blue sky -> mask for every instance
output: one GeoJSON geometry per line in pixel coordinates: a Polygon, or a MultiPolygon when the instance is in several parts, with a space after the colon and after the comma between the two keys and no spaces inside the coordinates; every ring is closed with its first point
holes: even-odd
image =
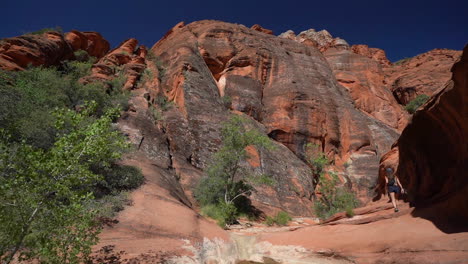
{"type": "Polygon", "coordinates": [[[394,0],[354,1],[325,0],[317,1],[286,1],[242,0],[230,1],[216,0],[196,1],[176,0],[154,1],[144,0],[122,1],[94,0],[62,1],[50,0],[0,0],[0,38],[15,36],[25,32],[33,31],[46,27],[60,26],[66,31],[73,29],[85,31],[98,31],[115,46],[125,39],[132,37],[136,38],[143,44],[150,46],[160,39],[168,29],[180,21],[191,22],[204,19],[214,19],[250,26],[257,23],[272,30],[277,34],[291,29],[297,33],[310,28],[318,30],[326,29],[334,36],[340,37],[352,44],[366,44],[370,46],[384,49],[391,61],[413,56],[435,48],[447,48],[461,50],[468,41],[468,1],[459,0],[431,1],[394,0]]]}

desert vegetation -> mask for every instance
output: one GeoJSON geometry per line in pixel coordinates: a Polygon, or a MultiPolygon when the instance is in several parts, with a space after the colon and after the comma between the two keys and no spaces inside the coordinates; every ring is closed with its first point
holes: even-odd
{"type": "Polygon", "coordinates": [[[416,98],[412,100],[405,106],[405,110],[407,110],[410,114],[414,114],[418,108],[424,104],[429,98],[429,96],[424,94],[421,94],[416,97],[416,98]]]}
{"type": "Polygon", "coordinates": [[[88,257],[100,231],[102,217],[111,217],[114,211],[121,209],[127,200],[124,192],[138,187],[143,181],[142,173],[136,168],[120,165],[119,160],[129,146],[122,134],[111,125],[119,117],[124,101],[128,100],[128,95],[121,92],[118,82],[83,84],[78,81],[88,74],[94,59],[80,52],[75,54],[76,60],[63,62],[60,66],[47,68],[38,67],[19,72],[0,72],[0,167],[0,256],[2,263],[10,263],[16,255],[19,261],[35,259],[42,263],[81,263],[88,257]]]}
{"type": "Polygon", "coordinates": [[[326,171],[325,168],[330,162],[325,154],[320,149],[318,145],[310,143],[306,145],[306,159],[312,170],[312,178],[315,179],[318,184],[318,191],[320,194],[316,196],[314,203],[314,210],[316,215],[321,219],[325,219],[336,213],[345,211],[348,216],[354,216],[353,209],[357,207],[359,203],[353,192],[345,186],[340,186],[340,182],[336,173],[332,171],[326,171]]]}
{"type": "Polygon", "coordinates": [[[195,197],[201,204],[204,214],[217,220],[219,225],[223,227],[235,223],[237,218],[245,208],[246,199],[255,189],[253,184],[272,184],[275,182],[268,175],[252,173],[242,164],[250,157],[245,148],[249,146],[254,146],[259,150],[260,154],[264,150],[272,149],[273,145],[268,137],[262,134],[249,123],[247,119],[239,116],[234,116],[227,122],[223,124],[222,131],[222,145],[218,152],[214,154],[211,164],[206,170],[206,176],[201,179],[195,191],[195,197]]]}

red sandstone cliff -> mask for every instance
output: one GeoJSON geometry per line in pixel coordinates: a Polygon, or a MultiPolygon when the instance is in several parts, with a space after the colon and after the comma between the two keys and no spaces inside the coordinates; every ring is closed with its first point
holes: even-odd
{"type": "Polygon", "coordinates": [[[17,37],[3,39],[0,43],[0,68],[6,70],[21,70],[29,65],[36,66],[42,65],[49,66],[58,64],[60,61],[74,58],[73,52],[81,49],[86,51],[92,56],[99,58],[103,56],[109,49],[109,44],[98,32],[86,32],[72,31],[64,36],[57,32],[52,31],[37,35],[29,34],[17,37]]]}

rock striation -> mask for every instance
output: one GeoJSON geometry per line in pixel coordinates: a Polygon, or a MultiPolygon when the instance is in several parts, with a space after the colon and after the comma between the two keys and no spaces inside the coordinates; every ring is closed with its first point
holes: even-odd
{"type": "Polygon", "coordinates": [[[310,29],[300,33],[296,36],[292,30],[289,30],[279,35],[280,38],[285,38],[297,41],[297,42],[305,44],[305,45],[315,47],[321,51],[326,51],[328,48],[333,47],[343,49],[349,49],[349,44],[344,40],[340,38],[335,38],[326,30],[322,30],[317,32],[315,29],[310,29]]]}
{"type": "Polygon", "coordinates": [[[6,70],[22,70],[29,65],[36,66],[49,66],[56,65],[61,61],[74,58],[74,51],[81,50],[87,51],[89,55],[99,58],[108,52],[109,48],[109,44],[98,32],[80,32],[75,30],[63,36],[61,33],[52,31],[37,35],[29,34],[12,38],[7,38],[0,41],[0,68],[6,70]]]}
{"type": "Polygon", "coordinates": [[[65,34],[65,39],[72,47],[74,51],[83,50],[87,51],[89,55],[98,58],[98,59],[104,56],[110,49],[110,45],[108,41],[104,39],[100,33],[94,32],[81,32],[76,30],[72,30],[72,31],[65,34]]]}
{"type": "Polygon", "coordinates": [[[0,43],[0,68],[6,70],[22,70],[29,65],[36,66],[42,65],[47,66],[55,65],[63,60],[73,58],[73,48],[67,43],[62,34],[55,32],[48,32],[40,35],[34,35],[30,34],[12,38],[3,39],[0,43]]]}
{"type": "Polygon", "coordinates": [[[405,59],[396,63],[391,67],[385,68],[385,81],[388,85],[398,103],[405,105],[415,98],[419,95],[423,94],[431,96],[445,86],[446,82],[450,80],[451,74],[450,70],[452,66],[461,56],[461,51],[442,49],[435,49],[411,58],[405,59]]]}
{"type": "Polygon", "coordinates": [[[253,197],[258,206],[280,208],[296,214],[310,213],[310,198],[314,191],[308,166],[303,162],[305,144],[310,142],[318,144],[325,153],[338,164],[349,163],[348,173],[342,173],[342,179],[361,191],[361,198],[368,197],[375,183],[380,155],[387,151],[398,135],[393,129],[356,109],[348,91],[337,82],[327,60],[317,48],[269,35],[238,25],[214,21],[199,21],[180,27],[153,46],[150,52],[156,57],[164,72],[149,91],[151,101],[157,101],[157,96],[162,96],[174,103],[175,108],[165,112],[163,126],[168,139],[171,152],[172,165],[180,176],[186,190],[190,190],[197,181],[197,177],[207,165],[213,152],[217,150],[221,141],[219,132],[221,124],[233,113],[244,115],[251,119],[258,128],[277,142],[277,150],[261,155],[261,166],[256,169],[276,177],[278,185],[273,188],[259,188],[259,193],[253,197]]]}
{"type": "Polygon", "coordinates": [[[450,81],[443,89],[439,91],[418,111],[413,115],[412,122],[406,127],[398,141],[399,155],[398,173],[404,186],[408,189],[412,203],[417,207],[440,206],[436,215],[440,216],[452,223],[461,222],[465,226],[468,219],[468,202],[466,195],[468,188],[468,150],[467,146],[468,130],[468,46],[466,46],[460,60],[452,68],[452,77],[450,81]]]}

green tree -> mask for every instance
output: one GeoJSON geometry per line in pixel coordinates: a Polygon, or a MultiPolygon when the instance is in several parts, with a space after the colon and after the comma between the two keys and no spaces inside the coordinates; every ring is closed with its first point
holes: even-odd
{"type": "Polygon", "coordinates": [[[410,114],[414,114],[418,108],[424,104],[429,98],[429,96],[424,94],[421,94],[411,101],[405,106],[405,110],[407,110],[410,114]]]}
{"type": "Polygon", "coordinates": [[[327,175],[323,174],[319,177],[319,184],[320,196],[315,199],[314,205],[314,209],[317,216],[322,219],[326,219],[336,213],[344,211],[351,216],[353,215],[353,209],[357,207],[359,203],[354,194],[344,186],[340,187],[338,186],[340,182],[337,175],[333,172],[329,172],[328,178],[327,175]]]}
{"type": "MultiPolygon", "coordinates": [[[[314,190],[317,183],[321,175],[323,175],[325,166],[329,164],[329,161],[326,155],[321,150],[319,145],[311,143],[307,143],[306,146],[305,153],[306,161],[310,166],[312,173],[309,182],[310,186],[308,187],[312,190],[314,190]]],[[[315,192],[311,191],[309,196],[309,200],[311,199],[315,192]]]]}
{"type": "Polygon", "coordinates": [[[268,137],[262,134],[258,130],[251,128],[247,128],[250,124],[247,123],[246,119],[239,116],[233,116],[228,122],[224,123],[222,130],[222,145],[219,151],[215,153],[211,163],[206,172],[206,176],[201,179],[195,191],[195,196],[202,206],[213,205],[219,205],[224,213],[219,213],[228,225],[234,221],[239,206],[235,203],[242,197],[250,196],[254,188],[252,184],[272,184],[273,180],[269,176],[252,173],[241,164],[250,158],[245,148],[252,145],[256,146],[261,154],[263,150],[274,148],[268,137]]]}
{"type": "Polygon", "coordinates": [[[128,146],[123,136],[111,127],[112,121],[119,115],[119,109],[111,108],[98,118],[91,118],[98,104],[90,102],[79,112],[65,110],[55,111],[56,122],[55,127],[58,135],[52,147],[46,150],[27,145],[24,141],[19,143],[12,140],[3,131],[0,143],[0,257],[3,263],[10,263],[16,254],[20,260],[37,259],[42,263],[80,263],[90,254],[92,245],[96,243],[100,229],[96,220],[97,210],[88,210],[87,204],[94,198],[90,187],[102,177],[91,170],[92,166],[108,167],[121,156],[122,151],[128,146]]]}

